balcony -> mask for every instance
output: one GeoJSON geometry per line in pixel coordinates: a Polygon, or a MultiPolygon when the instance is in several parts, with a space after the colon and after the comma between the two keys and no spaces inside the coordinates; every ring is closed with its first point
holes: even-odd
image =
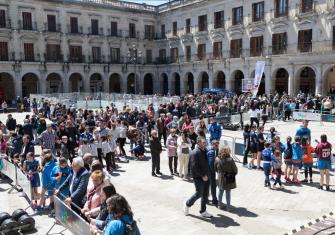
{"type": "Polygon", "coordinates": [[[99,29],[95,28],[88,27],[88,35],[93,36],[102,36],[104,35],[104,31],[102,27],[98,28],[99,29]]]}
{"type": "Polygon", "coordinates": [[[49,25],[48,23],[44,23],[44,32],[54,32],[58,33],[56,32],[61,32],[61,24],[49,25]]]}
{"type": "Polygon", "coordinates": [[[56,63],[58,62],[62,62],[64,61],[63,57],[64,58],[62,54],[58,53],[45,53],[44,56],[46,62],[52,62],[56,63]]]}
{"type": "Polygon", "coordinates": [[[286,43],[281,43],[283,44],[275,44],[271,46],[268,47],[268,54],[271,55],[279,55],[286,54],[287,52],[287,47],[286,43]]]}
{"type": "Polygon", "coordinates": [[[316,2],[311,0],[308,1],[307,0],[305,4],[297,4],[296,9],[296,14],[295,14],[298,19],[303,19],[310,18],[312,20],[316,15],[317,14],[316,9],[316,2]]]}
{"type": "Polygon", "coordinates": [[[41,61],[41,57],[39,53],[36,53],[32,55],[25,55],[22,51],[20,54],[20,61],[27,62],[39,62],[41,61]]]}
{"type": "Polygon", "coordinates": [[[109,37],[122,37],[123,35],[123,31],[122,30],[112,31],[110,30],[112,29],[108,29],[107,32],[109,37]]]}
{"type": "Polygon", "coordinates": [[[125,37],[127,38],[140,39],[140,32],[139,31],[133,32],[128,31],[124,31],[125,33],[125,37]]]}
{"type": "Polygon", "coordinates": [[[35,31],[38,31],[37,22],[31,22],[31,24],[29,23],[24,24],[22,20],[19,20],[18,23],[19,30],[35,31]]]}
{"type": "Polygon", "coordinates": [[[312,52],[312,48],[313,48],[312,42],[302,42],[304,43],[299,43],[298,46],[298,51],[301,53],[305,53],[312,52]]]}
{"type": "Polygon", "coordinates": [[[68,34],[83,34],[83,28],[82,26],[76,27],[71,27],[71,25],[67,25],[67,30],[68,34]]]}
{"type": "Polygon", "coordinates": [[[156,33],[155,36],[155,40],[166,40],[167,38],[165,33],[156,33]]]}
{"type": "Polygon", "coordinates": [[[85,63],[85,57],[83,56],[69,56],[69,58],[68,62],[71,63],[85,63]]]}
{"type": "Polygon", "coordinates": [[[0,63],[6,62],[15,61],[15,52],[10,52],[10,53],[2,55],[0,55],[0,63]]]}
{"type": "Polygon", "coordinates": [[[0,30],[7,29],[11,29],[11,23],[10,19],[8,19],[4,20],[6,21],[0,22],[0,30]]]}

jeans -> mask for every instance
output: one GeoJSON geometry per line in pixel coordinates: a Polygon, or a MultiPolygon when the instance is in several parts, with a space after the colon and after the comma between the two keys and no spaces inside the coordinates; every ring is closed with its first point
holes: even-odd
{"type": "Polygon", "coordinates": [[[248,160],[247,157],[248,159],[248,154],[251,150],[250,146],[248,145],[249,146],[245,149],[244,154],[243,161],[243,165],[247,165],[248,164],[248,160]]]}
{"type": "Polygon", "coordinates": [[[226,205],[228,209],[230,207],[231,197],[231,190],[221,190],[220,188],[219,192],[218,197],[219,202],[222,203],[222,199],[224,191],[226,191],[226,205]]]}
{"type": "Polygon", "coordinates": [[[201,206],[200,213],[202,213],[206,211],[206,204],[208,196],[209,186],[208,180],[207,182],[203,181],[202,178],[194,178],[194,182],[195,188],[196,191],[194,195],[192,195],[190,199],[186,202],[186,205],[189,207],[193,206],[194,203],[200,198],[201,198],[201,206]]]}
{"type": "Polygon", "coordinates": [[[218,200],[216,194],[216,188],[217,184],[216,186],[215,172],[210,172],[209,181],[211,193],[212,198],[212,202],[213,204],[217,204],[218,202],[218,200]]]}
{"type": "Polygon", "coordinates": [[[268,186],[270,185],[270,181],[269,177],[271,172],[271,164],[267,163],[263,163],[263,168],[265,176],[265,185],[268,186]]]}
{"type": "Polygon", "coordinates": [[[172,175],[173,171],[175,174],[177,171],[178,157],[176,156],[172,156],[170,157],[169,155],[169,168],[172,175]],[[172,168],[172,164],[173,162],[173,166],[172,168]]]}

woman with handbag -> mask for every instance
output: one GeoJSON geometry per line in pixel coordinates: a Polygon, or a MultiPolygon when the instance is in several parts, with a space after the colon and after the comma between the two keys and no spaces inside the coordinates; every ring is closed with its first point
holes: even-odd
{"type": "Polygon", "coordinates": [[[224,191],[226,192],[226,209],[227,211],[231,211],[231,207],[230,203],[231,199],[231,190],[235,188],[236,188],[236,181],[235,176],[237,175],[238,171],[236,165],[234,161],[231,157],[230,155],[231,151],[229,147],[227,146],[223,146],[225,147],[220,148],[218,156],[215,161],[214,169],[218,174],[217,184],[219,188],[219,193],[218,198],[219,208],[222,209],[224,208],[222,201],[222,199],[224,191]]]}

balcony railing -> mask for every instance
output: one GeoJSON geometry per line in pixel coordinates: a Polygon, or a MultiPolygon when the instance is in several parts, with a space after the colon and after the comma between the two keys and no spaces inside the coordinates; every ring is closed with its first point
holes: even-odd
{"type": "Polygon", "coordinates": [[[102,27],[98,28],[99,29],[94,29],[90,27],[88,27],[88,34],[91,35],[95,35],[100,36],[104,35],[104,31],[102,27]]]}
{"type": "Polygon", "coordinates": [[[44,31],[47,32],[61,32],[61,24],[57,24],[54,26],[49,26],[48,23],[44,23],[44,31]]]}
{"type": "Polygon", "coordinates": [[[123,35],[123,31],[122,30],[112,31],[110,30],[112,29],[109,29],[107,30],[108,36],[113,37],[122,37],[123,35]]]}
{"type": "Polygon", "coordinates": [[[131,38],[140,39],[140,32],[139,31],[133,32],[128,31],[124,31],[125,33],[124,37],[125,36],[127,38],[131,38]]]}
{"type": "Polygon", "coordinates": [[[11,20],[10,19],[6,19],[5,21],[0,23],[0,29],[11,29],[11,20]]]}
{"type": "Polygon", "coordinates": [[[316,6],[316,2],[312,0],[301,0],[300,4],[297,5],[297,13],[296,11],[297,15],[299,15],[309,13],[315,13],[316,6]],[[304,4],[301,2],[305,1],[305,3],[304,4]]]}
{"type": "Polygon", "coordinates": [[[63,58],[65,57],[61,54],[56,53],[58,54],[51,53],[45,53],[44,55],[45,61],[50,62],[63,62],[64,60],[63,58]]]}
{"type": "Polygon", "coordinates": [[[22,20],[19,20],[18,22],[18,26],[20,30],[25,30],[36,31],[38,30],[37,23],[38,22],[31,22],[31,24],[24,24],[22,20]]]}
{"type": "Polygon", "coordinates": [[[68,62],[73,63],[85,63],[85,61],[86,61],[84,56],[77,56],[79,57],[75,56],[69,56],[69,58],[68,62]]]}
{"type": "Polygon", "coordinates": [[[20,55],[20,61],[29,62],[39,62],[41,61],[41,57],[39,53],[36,53],[32,55],[25,55],[25,53],[21,52],[20,55]]]}
{"type": "Polygon", "coordinates": [[[73,27],[72,29],[71,25],[67,25],[67,30],[68,28],[67,32],[70,34],[83,34],[83,27],[81,26],[76,27],[78,28],[73,27]]]}
{"type": "Polygon", "coordinates": [[[302,42],[304,43],[300,43],[298,44],[298,48],[299,52],[305,53],[308,52],[312,52],[312,46],[313,46],[312,42],[302,42]]]}
{"type": "Polygon", "coordinates": [[[277,18],[288,17],[289,11],[289,7],[287,6],[288,7],[278,8],[272,9],[271,12],[272,18],[277,18]]]}

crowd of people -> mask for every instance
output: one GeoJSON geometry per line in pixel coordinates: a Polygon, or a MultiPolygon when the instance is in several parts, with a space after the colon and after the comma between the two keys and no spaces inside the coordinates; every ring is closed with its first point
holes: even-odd
{"type": "Polygon", "coordinates": [[[54,209],[54,197],[58,197],[89,222],[93,233],[122,234],[127,229],[132,229],[136,234],[140,233],[130,207],[125,197],[118,194],[112,183],[112,173],[120,167],[118,162],[127,162],[131,159],[138,160],[146,159],[146,150],[150,151],[152,165],[150,174],[154,177],[162,176],[160,158],[164,150],[168,156],[168,166],[171,176],[179,177],[185,180],[193,179],[196,192],[184,203],[184,213],[188,214],[189,208],[201,197],[201,216],[208,218],[213,216],[205,210],[209,202],[209,191],[211,195],[211,204],[231,212],[231,190],[236,188],[236,176],[238,171],[228,146],[219,146],[223,128],[218,122],[218,117],[230,113],[250,112],[250,124],[243,125],[245,150],[243,164],[250,169],[262,170],[265,175],[265,187],[271,187],[270,176],[275,176],[274,185],[282,186],[281,176],[285,175],[285,181],[299,185],[298,174],[300,168],[304,166],[305,180],[312,182],[313,151],[318,155],[318,166],[321,174],[320,189],[329,190],[329,173],[331,157],[331,146],[327,141],[327,136],[323,135],[319,144],[313,149],[307,120],[292,138],[287,136],[287,142],[283,144],[275,129],[271,127],[269,135],[264,135],[264,126],[269,118],[286,120],[294,109],[311,109],[331,112],[333,104],[329,97],[312,97],[301,94],[296,97],[283,96],[263,97],[255,99],[247,95],[228,97],[216,94],[195,95],[183,96],[178,103],[160,104],[156,110],[150,104],[146,110],[131,109],[126,106],[119,110],[114,106],[92,110],[77,109],[59,104],[52,104],[45,100],[38,101],[34,100],[30,103],[32,114],[25,117],[23,123],[17,123],[10,113],[5,123],[0,123],[0,151],[25,172],[33,189],[33,206],[35,210],[54,209]],[[40,145],[43,150],[38,159],[35,153],[35,145],[40,145]],[[285,170],[282,171],[282,156],[285,163],[285,170]],[[125,148],[125,144],[129,141],[129,153],[125,148]],[[226,193],[226,205],[221,199],[226,193]],[[251,159],[248,163],[248,153],[251,153],[251,159]],[[209,117],[207,123],[203,117],[209,117]],[[258,124],[261,119],[264,125],[258,124]],[[50,203],[46,206],[47,197],[50,203]]]}

